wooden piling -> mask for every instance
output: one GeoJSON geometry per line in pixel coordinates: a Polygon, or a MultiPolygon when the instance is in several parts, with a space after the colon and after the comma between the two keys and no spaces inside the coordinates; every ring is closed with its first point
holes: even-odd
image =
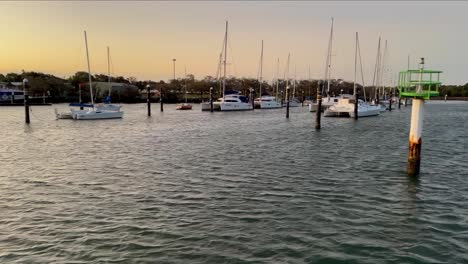
{"type": "Polygon", "coordinates": [[[420,171],[421,152],[422,140],[422,133],[424,113],[424,100],[417,98],[413,98],[412,105],[411,124],[410,128],[409,141],[408,164],[407,165],[407,174],[410,176],[417,176],[420,171]]]}
{"type": "Polygon", "coordinates": [[[401,109],[401,97],[399,97],[398,100],[398,109],[401,109]]]}
{"type": "Polygon", "coordinates": [[[147,88],[147,114],[149,118],[151,115],[151,99],[150,90],[150,86],[148,83],[147,88]]]}
{"type": "Polygon", "coordinates": [[[213,112],[213,87],[210,87],[210,112],[213,112]]]}
{"type": "Polygon", "coordinates": [[[24,98],[25,114],[25,123],[28,124],[30,123],[29,105],[28,98],[29,100],[29,95],[25,94],[24,93],[24,98]]]}
{"type": "Polygon", "coordinates": [[[356,93],[355,97],[354,106],[354,119],[357,120],[358,120],[358,97],[356,93]]]}
{"type": "Polygon", "coordinates": [[[320,81],[320,85],[317,88],[317,107],[316,116],[315,129],[321,129],[321,116],[322,98],[321,92],[323,85],[320,81]]]}
{"type": "Polygon", "coordinates": [[[392,93],[390,93],[389,104],[389,110],[391,113],[392,109],[392,93]]]}
{"type": "Polygon", "coordinates": [[[163,88],[161,85],[160,92],[160,111],[162,112],[164,111],[163,106],[163,88]]]}

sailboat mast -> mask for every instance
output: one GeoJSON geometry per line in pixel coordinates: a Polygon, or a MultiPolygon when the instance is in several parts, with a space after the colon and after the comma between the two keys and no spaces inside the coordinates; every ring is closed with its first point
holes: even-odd
{"type": "Polygon", "coordinates": [[[226,21],[225,41],[224,52],[224,67],[223,72],[224,70],[223,77],[223,102],[225,98],[225,94],[226,78],[226,66],[227,54],[227,50],[228,32],[228,21],[226,21]]]}
{"type": "Polygon", "coordinates": [[[217,70],[216,79],[219,86],[219,94],[222,94],[222,86],[221,75],[222,59],[222,51],[219,56],[219,58],[217,70]]]}
{"type": "Polygon", "coordinates": [[[356,32],[355,49],[355,54],[354,71],[354,79],[353,90],[353,94],[356,101],[357,99],[356,85],[357,67],[357,61],[358,39],[358,32],[356,32]]]}
{"type": "Polygon", "coordinates": [[[185,88],[184,90],[185,98],[185,103],[187,103],[187,75],[186,66],[184,66],[185,80],[185,86],[184,84],[185,88]]]}
{"type": "Polygon", "coordinates": [[[363,93],[364,101],[367,101],[366,94],[365,84],[363,71],[362,60],[360,49],[359,37],[358,39],[357,37],[357,50],[359,58],[360,68],[361,75],[362,81],[363,93]]]}
{"type": "Polygon", "coordinates": [[[93,106],[94,109],[94,101],[92,87],[92,80],[90,66],[89,55],[88,48],[87,35],[85,30],[84,33],[85,38],[86,54],[87,58],[88,74],[89,79],[90,93],[91,103],[93,106]]]}
{"type": "Polygon", "coordinates": [[[110,81],[111,83],[110,67],[110,50],[108,45],[107,47],[107,56],[108,75],[109,91],[109,96],[111,96],[111,88],[110,81]]]}
{"type": "Polygon", "coordinates": [[[259,79],[260,83],[259,88],[259,97],[263,96],[262,95],[262,79],[263,63],[263,39],[262,41],[261,48],[260,65],[260,75],[259,79]]]}
{"type": "Polygon", "coordinates": [[[378,74],[380,66],[380,50],[381,38],[379,37],[377,53],[375,66],[373,80],[372,86],[374,87],[374,97],[376,101],[377,103],[378,101],[378,82],[379,74],[378,74]]]}
{"type": "Polygon", "coordinates": [[[385,40],[385,44],[383,53],[382,60],[381,75],[380,79],[379,79],[381,83],[380,82],[381,90],[381,94],[385,96],[385,85],[384,80],[385,74],[384,76],[385,70],[385,61],[387,54],[387,40],[385,40]]]}
{"type": "Polygon", "coordinates": [[[294,76],[293,91],[293,98],[295,98],[296,86],[296,64],[295,67],[294,76]]]}
{"type": "MultiPolygon", "coordinates": [[[[329,39],[327,55],[325,73],[324,80],[327,80],[327,97],[329,98],[330,83],[330,79],[331,73],[330,75],[331,61],[332,45],[333,33],[334,19],[332,16],[331,21],[332,21],[331,26],[330,34],[329,39]]],[[[323,94],[323,89],[322,92],[323,94]]]]}
{"type": "Polygon", "coordinates": [[[277,64],[276,79],[276,89],[275,96],[278,100],[278,96],[279,80],[279,58],[277,58],[277,64]]]}

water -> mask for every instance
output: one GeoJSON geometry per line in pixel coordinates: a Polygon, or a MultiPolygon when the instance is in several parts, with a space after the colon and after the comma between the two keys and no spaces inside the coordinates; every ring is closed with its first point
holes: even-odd
{"type": "Polygon", "coordinates": [[[423,133],[422,170],[419,180],[411,180],[405,175],[410,112],[410,107],[384,114],[376,118],[363,118],[359,120],[323,118],[322,131],[314,131],[314,115],[301,108],[292,109],[290,120],[284,119],[284,109],[233,113],[202,113],[196,105],[193,111],[175,111],[175,105],[165,105],[165,113],[159,113],[159,105],[153,105],[153,118],[147,118],[145,105],[124,105],[125,119],[92,121],[54,120],[53,108],[66,109],[66,105],[50,106],[32,106],[31,126],[24,126],[24,110],[20,107],[0,107],[0,263],[468,263],[468,187],[467,142],[468,104],[460,102],[430,102],[427,106],[423,133]]]}

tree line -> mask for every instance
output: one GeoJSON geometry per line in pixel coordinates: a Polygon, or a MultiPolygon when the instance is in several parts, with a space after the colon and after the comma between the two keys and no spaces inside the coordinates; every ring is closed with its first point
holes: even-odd
{"type": "MultiPolygon", "coordinates": [[[[169,103],[184,101],[185,95],[190,102],[198,102],[209,99],[210,88],[212,88],[213,96],[216,98],[222,95],[222,82],[211,75],[198,80],[190,73],[186,77],[168,81],[138,80],[134,77],[115,76],[111,78],[111,82],[126,84],[135,88],[117,96],[113,96],[113,100],[118,100],[122,102],[137,102],[142,101],[141,94],[149,85],[152,90],[162,91],[164,100],[169,103]]],[[[31,71],[23,73],[14,73],[0,74],[0,82],[8,84],[15,82],[21,82],[24,78],[28,79],[28,93],[33,96],[41,96],[45,94],[55,102],[66,102],[77,101],[79,86],[81,84],[82,95],[86,100],[89,96],[88,81],[88,72],[79,71],[67,78],[62,78],[49,74],[31,71]]],[[[252,88],[255,96],[259,96],[260,81],[254,78],[239,78],[231,76],[226,79],[226,90],[240,91],[242,94],[249,95],[252,88]]],[[[316,99],[317,89],[320,80],[296,80],[295,85],[295,97],[302,99],[316,99]]],[[[262,94],[268,94],[284,98],[288,81],[292,94],[294,84],[294,80],[279,79],[278,84],[262,81],[262,94]]],[[[442,85],[439,90],[441,96],[458,97],[468,97],[468,83],[464,85],[442,85]]],[[[338,95],[342,93],[353,94],[353,83],[339,79],[331,79],[329,95],[338,95]]],[[[108,75],[96,74],[92,76],[92,82],[108,82],[108,75]]],[[[373,87],[365,87],[366,98],[374,97],[373,87]]],[[[361,85],[357,85],[360,97],[364,98],[364,91],[361,85]]],[[[324,86],[325,93],[328,88],[324,86]]],[[[158,97],[159,93],[153,96],[158,97]]]]}

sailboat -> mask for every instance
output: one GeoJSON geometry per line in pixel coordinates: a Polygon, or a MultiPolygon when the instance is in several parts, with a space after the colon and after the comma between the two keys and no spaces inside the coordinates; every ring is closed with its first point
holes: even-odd
{"type": "MultiPolygon", "coordinates": [[[[334,20],[332,17],[331,22],[331,27],[328,46],[326,62],[325,73],[325,78],[323,79],[327,80],[327,88],[326,97],[322,97],[322,102],[320,111],[322,111],[335,104],[338,102],[338,97],[333,96],[330,96],[331,68],[331,63],[333,44],[333,36],[334,20]]],[[[313,112],[317,111],[318,107],[318,102],[314,102],[316,103],[309,104],[309,112],[313,112]]],[[[324,90],[322,90],[322,94],[324,94],[324,90]]]]}
{"type": "Polygon", "coordinates": [[[277,101],[275,97],[270,95],[262,95],[263,69],[263,39],[262,41],[261,50],[260,62],[260,66],[259,87],[259,91],[260,97],[255,99],[254,104],[255,108],[266,109],[282,108],[281,107],[281,103],[277,101]]]}
{"type": "Polygon", "coordinates": [[[96,104],[95,107],[96,109],[101,110],[116,111],[120,111],[121,107],[120,105],[114,104],[111,103],[111,96],[112,86],[111,82],[110,65],[110,50],[108,46],[107,48],[107,54],[108,74],[108,83],[109,87],[108,92],[108,96],[104,99],[104,103],[102,104],[96,104]]]}
{"type": "Polygon", "coordinates": [[[187,78],[186,67],[185,69],[185,76],[184,91],[185,103],[177,105],[176,110],[192,110],[192,105],[188,103],[187,102],[187,78]]]}
{"type": "MultiPolygon", "coordinates": [[[[339,98],[337,103],[331,106],[325,110],[324,115],[326,117],[355,117],[355,103],[358,99],[357,110],[358,117],[362,117],[373,116],[379,115],[380,111],[378,106],[374,106],[369,104],[358,98],[357,93],[357,85],[356,81],[357,69],[357,64],[358,52],[360,57],[360,53],[358,33],[356,31],[355,57],[354,74],[353,97],[343,96],[339,98]]],[[[360,58],[361,67],[361,75],[363,83],[363,89],[364,87],[364,81],[362,69],[362,62],[360,58]]]]}
{"type": "Polygon", "coordinates": [[[289,101],[289,107],[299,107],[301,105],[299,100],[296,96],[296,67],[295,65],[294,79],[293,88],[292,97],[289,101]]]}
{"type": "Polygon", "coordinates": [[[386,111],[386,107],[385,106],[381,104],[380,95],[380,89],[382,77],[382,69],[384,65],[385,53],[386,53],[385,48],[384,51],[384,59],[382,59],[381,48],[381,38],[379,37],[376,61],[374,72],[373,82],[374,92],[374,98],[372,102],[372,105],[378,106],[380,108],[380,112],[384,112],[386,111]]]}
{"type": "Polygon", "coordinates": [[[228,21],[226,21],[226,27],[224,45],[223,75],[222,86],[223,97],[219,98],[213,105],[214,110],[221,111],[238,111],[253,110],[253,106],[251,102],[249,102],[247,97],[240,94],[240,92],[232,91],[228,93],[226,91],[226,70],[227,56],[228,34],[228,21]]]}
{"type": "Polygon", "coordinates": [[[87,110],[71,110],[73,119],[78,120],[90,120],[105,119],[109,119],[122,118],[124,113],[120,110],[120,106],[117,110],[109,110],[104,107],[100,108],[95,107],[94,102],[92,84],[91,72],[90,67],[89,55],[86,30],[84,31],[86,50],[87,61],[88,69],[89,84],[91,101],[90,108],[87,110]]]}

